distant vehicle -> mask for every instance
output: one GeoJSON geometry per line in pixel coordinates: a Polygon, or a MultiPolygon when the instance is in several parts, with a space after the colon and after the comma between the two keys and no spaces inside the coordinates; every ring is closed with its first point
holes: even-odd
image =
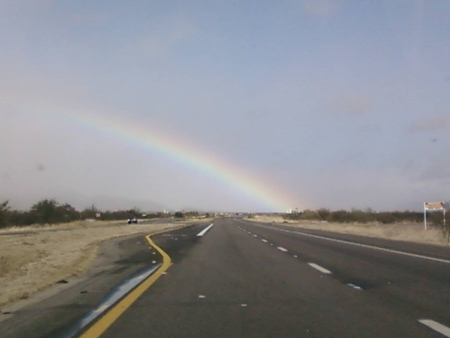
{"type": "Polygon", "coordinates": [[[137,224],[138,222],[137,218],[135,217],[131,218],[128,219],[128,224],[137,224]]]}

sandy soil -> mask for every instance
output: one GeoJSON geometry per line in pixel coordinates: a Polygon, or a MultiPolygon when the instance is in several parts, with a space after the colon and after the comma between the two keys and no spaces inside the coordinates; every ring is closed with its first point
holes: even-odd
{"type": "Polygon", "coordinates": [[[308,221],[286,221],[280,216],[256,216],[253,218],[246,218],[246,220],[251,221],[277,224],[308,229],[313,229],[327,231],[350,234],[365,236],[382,238],[394,240],[405,241],[438,245],[448,245],[440,229],[430,226],[426,232],[424,229],[424,225],[416,223],[404,223],[388,224],[370,223],[366,224],[358,223],[327,223],[308,221]]]}
{"type": "Polygon", "coordinates": [[[18,300],[28,298],[32,294],[44,289],[62,279],[82,274],[89,266],[95,257],[100,243],[111,238],[140,233],[152,233],[176,226],[193,223],[193,220],[162,224],[137,224],[127,225],[124,221],[118,222],[93,222],[46,227],[32,227],[0,230],[0,307],[18,300]]]}

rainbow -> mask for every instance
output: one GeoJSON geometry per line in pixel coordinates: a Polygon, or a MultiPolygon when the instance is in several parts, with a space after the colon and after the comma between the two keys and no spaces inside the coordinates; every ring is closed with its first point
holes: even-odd
{"type": "MultiPolygon", "coordinates": [[[[202,150],[198,147],[183,140],[175,138],[171,135],[166,134],[135,121],[125,120],[112,115],[107,117],[96,112],[89,113],[71,112],[64,109],[63,117],[69,120],[90,129],[107,134],[159,154],[183,166],[206,175],[219,182],[227,184],[240,194],[258,203],[263,211],[278,212],[284,212],[289,208],[298,206],[295,199],[263,182],[264,180],[256,178],[254,173],[250,174],[239,168],[202,150]]],[[[61,110],[58,109],[58,114],[52,115],[61,117],[61,110]]]]}

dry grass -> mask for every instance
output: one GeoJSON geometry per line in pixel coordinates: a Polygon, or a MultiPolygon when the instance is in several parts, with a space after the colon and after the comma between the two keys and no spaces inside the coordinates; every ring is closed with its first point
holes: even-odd
{"type": "Polygon", "coordinates": [[[373,237],[395,240],[421,243],[437,245],[448,245],[446,240],[442,234],[441,230],[434,227],[431,227],[425,232],[423,224],[413,223],[403,223],[389,224],[369,223],[365,224],[359,223],[326,223],[310,221],[286,221],[280,216],[256,216],[247,220],[251,221],[268,223],[281,224],[294,227],[327,231],[373,237]]]}
{"type": "Polygon", "coordinates": [[[110,226],[112,222],[103,222],[104,226],[88,227],[92,224],[102,225],[96,222],[85,224],[76,224],[47,227],[26,227],[27,233],[22,229],[6,229],[10,234],[11,230],[16,233],[0,236],[0,300],[0,306],[28,297],[38,291],[46,288],[61,279],[79,275],[85,271],[95,257],[100,243],[111,238],[140,233],[150,233],[189,223],[189,221],[183,221],[170,224],[138,224],[126,225],[123,221],[115,226],[110,226]]]}
{"type": "Polygon", "coordinates": [[[91,221],[87,221],[84,220],[80,221],[75,221],[67,223],[60,223],[49,225],[48,224],[44,225],[37,225],[39,224],[28,226],[16,226],[0,229],[0,234],[6,232],[22,232],[47,230],[64,229],[86,227],[106,225],[123,224],[127,221],[126,220],[106,221],[97,220],[91,221]]]}

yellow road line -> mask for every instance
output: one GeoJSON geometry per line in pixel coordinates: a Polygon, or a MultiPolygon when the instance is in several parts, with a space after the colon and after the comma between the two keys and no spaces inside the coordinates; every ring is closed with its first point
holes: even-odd
{"type": "Polygon", "coordinates": [[[151,235],[147,235],[146,238],[150,246],[156,249],[163,257],[163,263],[159,269],[145,280],[138,286],[115,305],[102,317],[85,332],[79,338],[96,338],[103,334],[138,298],[171,266],[172,262],[168,254],[155,244],[151,238],[152,235],[156,235],[156,233],[151,235]]]}

